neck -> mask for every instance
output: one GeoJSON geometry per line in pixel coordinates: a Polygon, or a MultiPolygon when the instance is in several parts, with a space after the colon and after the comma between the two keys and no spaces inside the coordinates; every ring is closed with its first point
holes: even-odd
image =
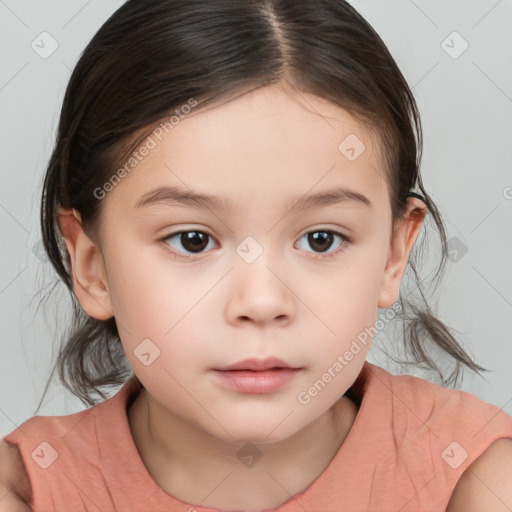
{"type": "Polygon", "coordinates": [[[276,508],[293,496],[303,491],[325,470],[340,448],[349,432],[357,413],[357,406],[347,397],[341,397],[331,409],[290,437],[277,443],[262,443],[230,442],[215,437],[164,408],[143,389],[128,410],[128,418],[134,441],[143,462],[155,483],[167,493],[186,503],[227,510],[276,508]]]}

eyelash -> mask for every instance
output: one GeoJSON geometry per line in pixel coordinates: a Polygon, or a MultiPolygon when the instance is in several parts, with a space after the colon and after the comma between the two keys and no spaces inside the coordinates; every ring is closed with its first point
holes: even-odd
{"type": "MultiPolygon", "coordinates": [[[[348,245],[352,244],[352,239],[332,229],[319,229],[309,231],[305,233],[300,237],[301,239],[305,236],[309,234],[321,232],[325,233],[329,233],[339,237],[342,239],[341,245],[335,251],[328,253],[312,253],[318,255],[314,258],[324,260],[334,257],[344,252],[348,245]]],[[[159,241],[163,243],[165,250],[176,258],[186,260],[193,258],[193,256],[185,256],[171,249],[167,241],[172,238],[183,233],[188,233],[195,232],[204,234],[213,239],[215,238],[207,232],[196,229],[190,229],[188,230],[182,230],[171,233],[160,239],[159,241]]],[[[199,255],[203,253],[195,253],[195,255],[199,255]]]]}

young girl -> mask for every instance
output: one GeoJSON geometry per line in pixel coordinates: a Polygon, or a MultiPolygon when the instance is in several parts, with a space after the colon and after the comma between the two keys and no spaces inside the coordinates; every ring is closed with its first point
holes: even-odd
{"type": "Polygon", "coordinates": [[[1,511],[152,511],[277,510],[283,512],[512,510],[512,418],[467,392],[443,387],[418,377],[394,375],[366,360],[375,331],[378,310],[411,322],[405,344],[431,368],[437,368],[434,358],[424,351],[425,335],[458,364],[480,371],[441,322],[400,295],[400,285],[427,212],[439,228],[446,260],[446,240],[441,216],[423,186],[419,170],[422,128],[414,98],[385,44],[363,18],[344,0],[265,1],[129,0],[101,27],[81,56],[66,91],[56,143],[45,177],[41,213],[45,249],[54,267],[75,298],[75,323],[57,361],[61,380],[91,408],[66,416],[33,416],[7,435],[0,445],[1,511]],[[121,384],[121,389],[108,399],[101,389],[121,384]],[[405,315],[409,306],[418,318],[405,315]]]}

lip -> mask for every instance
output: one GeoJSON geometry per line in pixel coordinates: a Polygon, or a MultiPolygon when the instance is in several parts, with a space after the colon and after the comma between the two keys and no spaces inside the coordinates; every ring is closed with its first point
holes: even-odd
{"type": "Polygon", "coordinates": [[[297,368],[288,368],[275,368],[267,370],[212,370],[218,381],[221,385],[243,393],[266,394],[275,392],[290,382],[301,370],[297,368]]]}
{"type": "Polygon", "coordinates": [[[284,360],[274,357],[268,357],[264,359],[250,358],[219,368],[212,369],[213,373],[221,385],[243,393],[252,393],[261,394],[272,393],[283,387],[293,379],[301,369],[290,365],[284,360]]]}
{"type": "Polygon", "coordinates": [[[269,357],[264,359],[250,358],[245,359],[236,363],[219,368],[215,368],[214,370],[224,371],[235,370],[240,370],[263,371],[270,370],[276,368],[284,368],[297,369],[288,364],[287,362],[275,357],[269,357]]]}

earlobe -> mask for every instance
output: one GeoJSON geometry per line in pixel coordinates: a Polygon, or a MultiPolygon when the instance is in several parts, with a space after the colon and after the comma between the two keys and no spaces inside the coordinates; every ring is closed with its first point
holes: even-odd
{"type": "Polygon", "coordinates": [[[85,233],[82,227],[80,213],[73,209],[58,209],[58,222],[61,233],[64,238],[70,257],[74,291],[85,312],[90,316],[99,320],[107,320],[113,316],[113,310],[107,281],[103,256],[99,248],[85,233]]]}
{"type": "Polygon", "coordinates": [[[392,306],[399,298],[399,291],[401,282],[406,268],[410,253],[419,234],[427,211],[425,204],[421,200],[414,198],[409,198],[409,207],[403,218],[396,227],[391,238],[389,253],[379,293],[378,308],[387,308],[392,306]]]}

